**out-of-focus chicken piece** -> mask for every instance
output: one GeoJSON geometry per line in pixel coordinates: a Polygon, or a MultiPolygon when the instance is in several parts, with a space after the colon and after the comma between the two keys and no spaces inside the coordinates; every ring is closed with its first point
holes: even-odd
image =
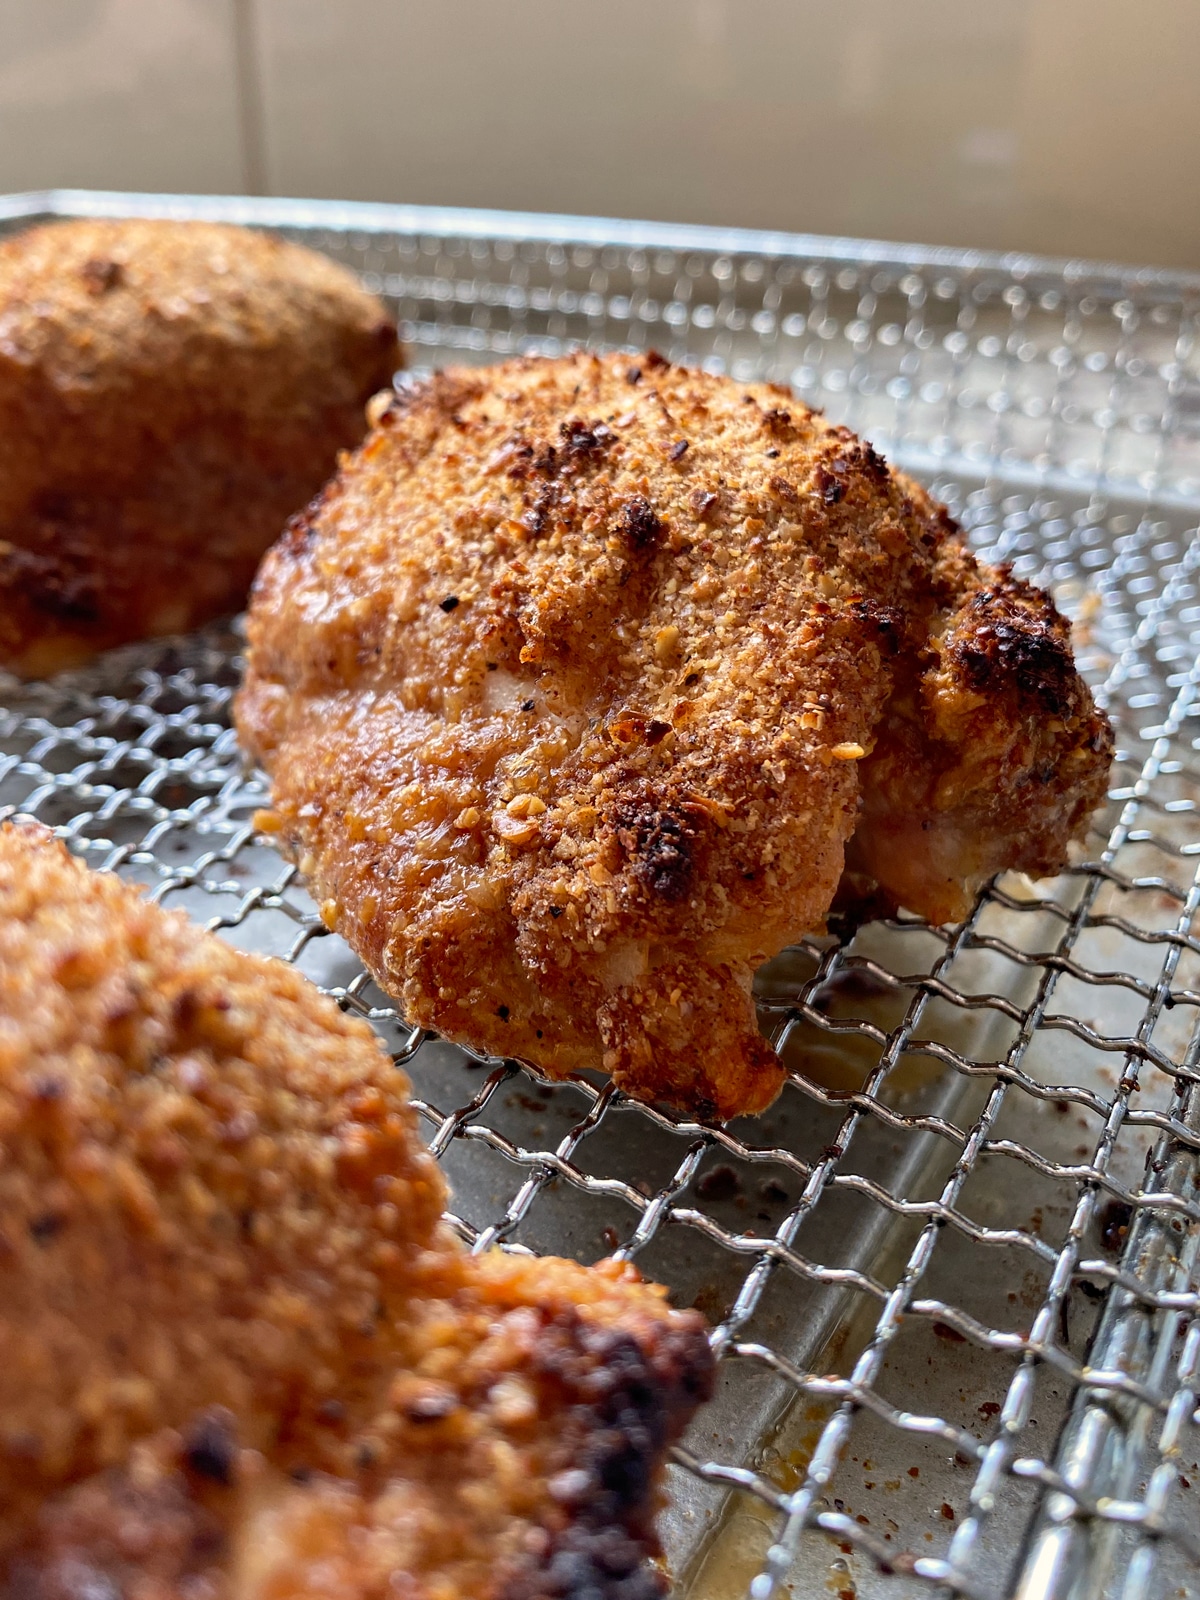
{"type": "Polygon", "coordinates": [[[465,1253],[440,1222],[443,1182],[416,1136],[405,1084],[366,1025],[347,1018],[286,965],[236,952],[107,875],[88,873],[41,829],[0,829],[0,1590],[26,1599],[288,1600],[321,1593],[412,1600],[499,1600],[526,1594],[656,1596],[663,1586],[646,1568],[661,1457],[709,1386],[712,1359],[696,1313],[674,1313],[631,1267],[465,1253]]]}
{"type": "Polygon", "coordinates": [[[80,219],[33,228],[0,242],[0,664],[26,676],[44,676],[124,641],[185,630],[241,607],[259,559],[289,516],[309,500],[333,470],[338,449],[357,443],[365,430],[363,405],[401,365],[396,330],[382,303],[362,289],[350,271],[319,253],[249,229],[196,221],[80,219]]]}

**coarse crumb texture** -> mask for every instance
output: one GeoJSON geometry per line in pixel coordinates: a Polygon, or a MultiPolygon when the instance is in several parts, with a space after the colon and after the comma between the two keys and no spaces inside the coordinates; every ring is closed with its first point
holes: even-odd
{"type": "Polygon", "coordinates": [[[445,373],[397,394],[358,453],[266,558],[251,599],[249,672],[236,709],[241,737],[272,777],[271,827],[314,885],[323,912],[415,1022],[556,1074],[604,1067],[632,1094],[723,1117],[764,1107],[779,1090],[783,1069],[756,1027],[749,989],[755,967],[825,919],[842,875],[846,843],[858,828],[850,889],[942,920],[961,914],[982,881],[1001,866],[1053,872],[1103,791],[1111,736],[1073,664],[1067,627],[1043,593],[973,561],[947,514],[860,441],[770,386],[746,386],[661,361],[581,354],[445,373]]]}
{"type": "Polygon", "coordinates": [[[28,676],[44,675],[125,640],[180,631],[241,606],[262,552],[333,471],[338,451],[363,437],[363,404],[400,365],[395,327],[380,302],[361,288],[351,272],[316,252],[243,228],[198,222],[80,220],[40,226],[0,242],[0,664],[28,676]]]}
{"type": "Polygon", "coordinates": [[[75,863],[44,829],[0,829],[0,1570],[0,1592],[27,1600],[289,1600],[320,1595],[435,1600],[652,1600],[665,1586],[647,1562],[663,1452],[710,1387],[712,1361],[700,1316],[676,1311],[630,1267],[490,1253],[471,1258],[441,1224],[444,1183],[416,1135],[405,1083],[366,1024],[348,1018],[287,965],[237,952],[116,880],[75,863]]]}

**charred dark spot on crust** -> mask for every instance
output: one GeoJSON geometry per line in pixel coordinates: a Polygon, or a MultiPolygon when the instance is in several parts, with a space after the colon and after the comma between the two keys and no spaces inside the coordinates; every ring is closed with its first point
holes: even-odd
{"type": "Polygon", "coordinates": [[[603,454],[616,440],[616,434],[602,422],[588,423],[580,419],[570,419],[560,424],[559,431],[564,451],[569,459],[576,461],[593,461],[600,458],[603,454]]]}
{"type": "Polygon", "coordinates": [[[638,366],[631,366],[626,371],[625,377],[628,384],[635,386],[640,383],[642,376],[642,369],[638,366]]]}
{"type": "Polygon", "coordinates": [[[670,724],[657,719],[652,719],[647,725],[645,732],[645,742],[648,746],[653,747],[660,743],[671,730],[670,724]]]}
{"type": "Polygon", "coordinates": [[[516,482],[536,476],[552,482],[561,474],[594,465],[617,440],[617,436],[603,421],[589,422],[579,418],[571,418],[559,424],[557,443],[548,443],[536,450],[530,443],[517,439],[511,446],[514,458],[507,469],[507,475],[516,482]]]}
{"type": "Polygon", "coordinates": [[[799,496],[793,485],[785,479],[777,475],[771,475],[768,486],[775,497],[790,503],[798,502],[799,496]]]}
{"type": "Polygon", "coordinates": [[[86,261],[79,271],[89,295],[99,297],[122,283],[124,274],[121,264],[111,259],[93,258],[86,261]]]}
{"type": "Polygon", "coordinates": [[[171,1019],[174,1027],[180,1034],[186,1034],[193,1026],[203,1005],[203,996],[193,987],[187,987],[180,990],[175,996],[171,1005],[171,1019]]]}
{"type": "Polygon", "coordinates": [[[963,536],[963,530],[959,522],[955,519],[944,505],[934,502],[933,506],[934,518],[939,539],[956,538],[963,536]]]}
{"type": "Polygon", "coordinates": [[[560,1502],[570,1519],[565,1527],[546,1531],[541,1549],[504,1573],[498,1600],[657,1600],[668,1592],[666,1577],[643,1564],[653,1545],[653,1481],[661,1455],[695,1405],[711,1394],[713,1363],[700,1319],[656,1331],[640,1341],[622,1331],[587,1326],[574,1310],[547,1313],[534,1364],[539,1377],[564,1394],[571,1435],[565,1442],[560,1502]]]}
{"type": "Polygon", "coordinates": [[[971,599],[953,631],[947,654],[975,692],[996,692],[1009,688],[1035,699],[1051,716],[1071,715],[1080,689],[1065,621],[1046,595],[1020,580],[1014,580],[1002,569],[1002,582],[980,589],[971,599]]]}
{"type": "Polygon", "coordinates": [[[431,407],[447,420],[473,402],[486,398],[488,385],[479,373],[467,373],[462,369],[446,369],[435,372],[427,378],[412,378],[400,373],[396,397],[411,407],[431,407]]]}
{"type": "Polygon", "coordinates": [[[281,555],[292,558],[299,557],[309,549],[315,541],[317,534],[317,529],[308,509],[290,516],[285,525],[276,547],[281,555]]]}
{"type": "Polygon", "coordinates": [[[528,479],[533,471],[534,451],[532,445],[518,437],[509,441],[508,452],[512,457],[506,469],[506,475],[512,480],[518,482],[528,479]]]}
{"type": "Polygon", "coordinates": [[[496,1014],[503,1022],[509,1020],[510,1014],[510,1008],[504,1003],[497,1007],[496,1014]]]}
{"type": "Polygon", "coordinates": [[[718,492],[696,489],[690,497],[690,504],[693,511],[699,520],[708,523],[716,520],[720,510],[720,497],[718,492]]]}
{"type": "Polygon", "coordinates": [[[459,606],[460,602],[459,597],[454,595],[450,595],[441,600],[438,604],[441,611],[447,614],[451,613],[459,606]]]}
{"type": "Polygon", "coordinates": [[[900,648],[904,621],[902,613],[898,609],[855,598],[850,601],[848,608],[857,625],[866,634],[874,636],[882,651],[888,655],[895,655],[900,648]]]}
{"type": "Polygon", "coordinates": [[[770,434],[778,438],[789,439],[795,436],[795,430],[791,414],[787,409],[776,407],[763,413],[763,425],[770,434]]]}
{"type": "Polygon", "coordinates": [[[663,371],[669,369],[671,363],[655,349],[651,349],[646,354],[643,360],[643,367],[652,372],[663,371]]]}
{"type": "Polygon", "coordinates": [[[690,822],[647,801],[633,801],[619,805],[615,819],[617,836],[635,876],[650,893],[669,904],[678,904],[687,897],[691,887],[694,869],[693,850],[694,830],[690,822]]]}
{"type": "MultiPolygon", "coordinates": [[[[813,487],[828,508],[838,504],[845,498],[849,479],[862,474],[882,488],[891,483],[891,475],[885,460],[871,445],[857,440],[851,434],[833,455],[817,464],[812,477],[813,487]]],[[[844,430],[835,430],[839,438],[844,430]]]]}
{"type": "Polygon", "coordinates": [[[185,1432],[183,1447],[183,1461],[186,1467],[195,1474],[225,1486],[231,1484],[237,1449],[234,1418],[231,1412],[222,1407],[213,1407],[196,1418],[185,1432]]]}
{"type": "Polygon", "coordinates": [[[864,441],[860,447],[860,455],[863,468],[879,482],[886,483],[890,477],[888,466],[885,458],[875,450],[870,443],[864,441]]]}
{"type": "Polygon", "coordinates": [[[656,543],[664,531],[662,522],[647,499],[641,496],[634,496],[622,506],[618,524],[619,530],[635,549],[645,549],[656,543]]]}
{"type": "Polygon", "coordinates": [[[31,1218],[27,1225],[27,1231],[36,1244],[43,1245],[53,1240],[66,1227],[66,1219],[55,1212],[47,1212],[31,1218]]]}
{"type": "Polygon", "coordinates": [[[521,520],[526,529],[536,538],[544,535],[548,528],[556,497],[553,486],[545,486],[538,493],[531,508],[525,513],[521,520]]]}
{"type": "Polygon", "coordinates": [[[682,459],[689,447],[689,441],[686,439],[678,439],[671,447],[669,453],[669,457],[671,461],[676,462],[682,459]]]}
{"type": "Polygon", "coordinates": [[[552,918],[558,920],[564,913],[565,908],[557,905],[552,905],[549,909],[549,913],[552,918]]]}
{"type": "Polygon", "coordinates": [[[332,493],[333,483],[323,487],[304,508],[289,517],[275,548],[286,556],[298,557],[314,545],[319,535],[318,518],[332,493]]]}

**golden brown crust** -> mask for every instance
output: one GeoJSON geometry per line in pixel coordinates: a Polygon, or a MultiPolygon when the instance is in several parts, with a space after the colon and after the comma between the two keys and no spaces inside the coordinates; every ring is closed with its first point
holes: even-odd
{"type": "Polygon", "coordinates": [[[269,767],[282,841],[301,856],[332,919],[415,1020],[556,1072],[603,1066],[633,1092],[725,1116],[768,1104],[782,1082],[779,1064],[757,1032],[748,989],[756,965],[824,915],[837,883],[856,804],[855,767],[887,695],[894,615],[918,609],[932,559],[925,529],[868,448],[767,388],[745,388],[667,365],[580,357],[447,374],[401,398],[317,507],[267,557],[252,603],[250,669],[237,714],[244,739],[269,767]]]}
{"type": "MultiPolygon", "coordinates": [[[[862,766],[863,811],[848,853],[849,865],[883,887],[893,902],[915,909],[936,923],[965,916],[980,886],[998,871],[1016,869],[1039,878],[1062,869],[1068,841],[1082,837],[1091,814],[1104,798],[1113,747],[1112,729],[1075,667],[1069,626],[1046,593],[1000,569],[980,568],[953,537],[942,542],[933,578],[939,604],[923,648],[902,665],[871,756],[862,766]]],[[[948,519],[920,488],[903,480],[919,509],[932,518],[948,519]]]]}
{"type": "MultiPolygon", "coordinates": [[[[963,596],[988,585],[946,515],[866,445],[769,386],[746,386],[645,358],[577,356],[447,373],[398,397],[364,446],[265,560],[251,603],[249,672],[236,711],[243,740],[272,776],[273,827],[314,884],[326,915],[415,1022],[557,1073],[602,1066],[634,1094],[721,1117],[762,1108],[779,1090],[782,1068],[757,1031],[748,992],[754,968],[792,939],[821,924],[836,890],[859,806],[859,764],[872,751],[894,688],[908,685],[963,596]]],[[[1091,786],[1075,784],[1057,840],[1060,853],[1091,786]]],[[[913,909],[937,909],[913,874],[913,909]]]]}
{"type": "Polygon", "coordinates": [[[464,1253],[438,1221],[445,1190],[416,1135],[405,1084],[366,1025],[348,1019],[286,965],[241,954],[67,857],[42,829],[0,829],[0,1497],[0,1572],[34,1600],[93,1594],[195,1596],[201,1578],[213,1600],[285,1600],[317,1592],[319,1572],[336,1569],[345,1595],[395,1595],[394,1572],[408,1573],[410,1600],[485,1600],[530,1593],[561,1552],[607,1551],[629,1577],[654,1545],[652,1521],[661,1456],[708,1388],[712,1361],[699,1317],[667,1309],[662,1293],[625,1266],[464,1253]]]}
{"type": "Polygon", "coordinates": [[[337,451],[363,436],[362,404],[400,365],[395,329],[380,302],[362,290],[350,272],[317,253],[247,229],[197,222],[80,220],[34,228],[0,243],[0,663],[27,675],[42,675],[123,640],[185,629],[241,605],[261,553],[332,471],[337,451]]]}

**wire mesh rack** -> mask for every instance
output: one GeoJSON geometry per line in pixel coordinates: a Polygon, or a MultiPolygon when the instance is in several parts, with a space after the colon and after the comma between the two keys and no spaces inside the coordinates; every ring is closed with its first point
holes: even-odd
{"type": "Polygon", "coordinates": [[[0,200],[0,226],[68,214],[207,216],[274,227],[345,260],[394,307],[415,367],[590,345],[661,351],[743,379],[772,377],[863,433],[947,500],[983,554],[1051,587],[1075,623],[1078,658],[1118,729],[1111,794],[1078,861],[1053,883],[1001,877],[960,927],[934,928],[904,917],[787,950],[758,976],[760,1022],[791,1068],[785,1094],[765,1116],[713,1127],[637,1106],[598,1080],[555,1083],[411,1030],[322,923],[297,878],[252,826],[264,785],[243,766],[228,721],[239,665],[236,627],[124,651],[49,685],[0,680],[0,813],[38,816],[95,866],[118,871],[243,946],[282,955],[376,1027],[412,1079],[425,1131],[454,1188],[454,1226],[471,1245],[630,1258],[710,1319],[720,1383],[671,1465],[665,1546],[679,1596],[959,1596],[1048,1600],[1199,1596],[1200,1134],[1200,533],[1200,277],[839,241],[597,221],[373,206],[58,193],[0,200]]]}

